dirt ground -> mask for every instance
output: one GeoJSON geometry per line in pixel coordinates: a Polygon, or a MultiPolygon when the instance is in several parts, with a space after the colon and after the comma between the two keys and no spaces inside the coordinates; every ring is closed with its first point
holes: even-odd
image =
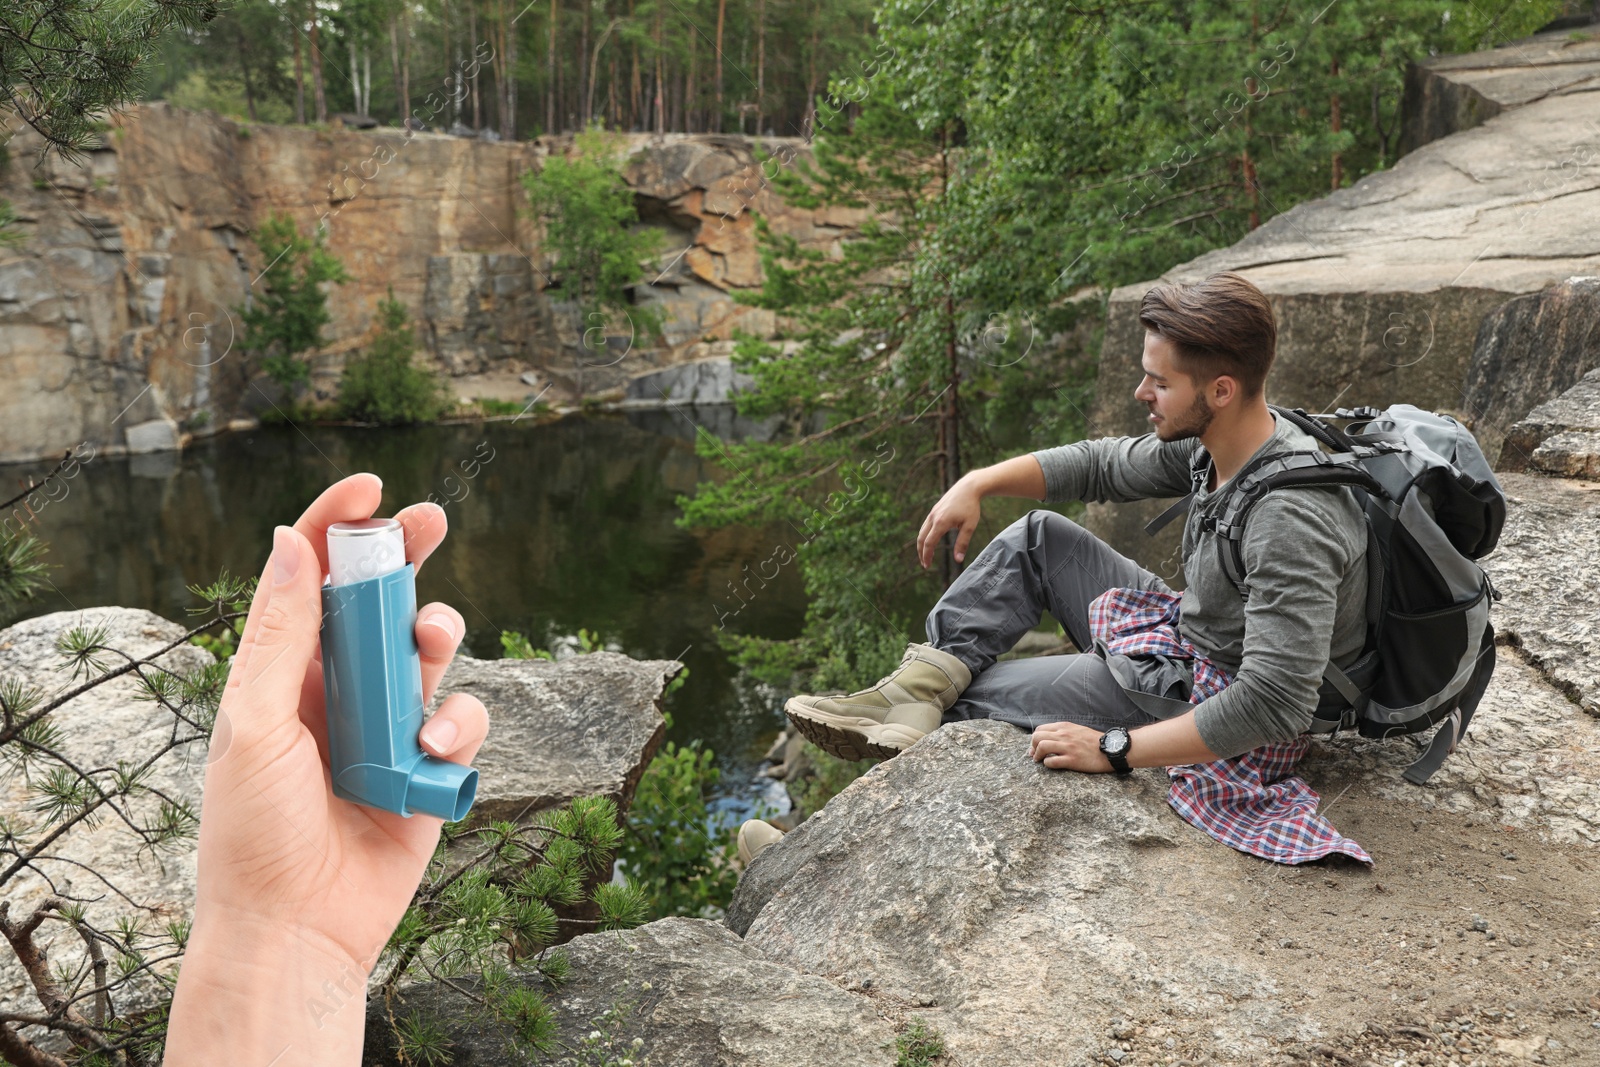
{"type": "MultiPolygon", "coordinates": [[[[1293,1008],[1337,1036],[1321,1042],[1285,1041],[1271,1062],[1396,1067],[1423,1065],[1600,1065],[1600,849],[1543,843],[1533,832],[1500,827],[1483,816],[1397,810],[1391,801],[1345,798],[1337,810],[1340,829],[1361,841],[1378,862],[1371,870],[1341,857],[1299,867],[1274,866],[1239,855],[1239,879],[1210,891],[1259,904],[1265,920],[1255,938],[1255,952],[1286,957],[1284,971],[1304,981],[1303,997],[1279,986],[1293,1008]]],[[[1203,1033],[1154,1020],[1135,1020],[1107,1040],[1125,1056],[1104,1060],[1124,1067],[1146,1064],[1218,1064],[1234,1062],[1207,1048],[1203,1033]]]]}

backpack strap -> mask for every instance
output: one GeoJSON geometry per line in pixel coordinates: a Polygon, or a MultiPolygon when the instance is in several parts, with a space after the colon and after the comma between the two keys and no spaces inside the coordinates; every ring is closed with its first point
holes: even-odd
{"type": "MultiPolygon", "coordinates": [[[[1207,523],[1207,529],[1216,532],[1219,557],[1223,570],[1238,589],[1242,597],[1247,598],[1242,543],[1245,524],[1250,512],[1266,493],[1275,489],[1305,486],[1345,485],[1386,500],[1390,496],[1377,479],[1360,465],[1360,459],[1377,451],[1357,445],[1347,452],[1331,454],[1316,450],[1275,453],[1249,464],[1231,480],[1223,506],[1207,523]]],[[[1369,528],[1369,548],[1373,536],[1369,528]]]]}
{"type": "Polygon", "coordinates": [[[1190,491],[1145,526],[1145,533],[1153,536],[1189,509],[1195,496],[1208,480],[1212,457],[1202,445],[1192,454],[1190,462],[1190,491]]]}
{"type": "Polygon", "coordinates": [[[1486,625],[1477,661],[1470,679],[1449,716],[1439,727],[1424,753],[1404,771],[1402,777],[1417,785],[1425,784],[1465,735],[1473,715],[1485,692],[1494,668],[1496,659],[1493,625],[1486,625]]]}

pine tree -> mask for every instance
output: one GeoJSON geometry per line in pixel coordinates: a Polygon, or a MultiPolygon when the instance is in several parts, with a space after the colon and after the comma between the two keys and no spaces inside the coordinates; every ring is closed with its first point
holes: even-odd
{"type": "Polygon", "coordinates": [[[379,303],[379,320],[374,338],[364,354],[348,361],[341,377],[339,410],[344,418],[387,425],[433,421],[450,408],[452,401],[447,385],[438,373],[414,362],[415,339],[404,304],[396,299],[390,286],[387,297],[379,303]]]}
{"type": "Polygon", "coordinates": [[[302,237],[291,216],[275,213],[261,226],[255,238],[264,266],[253,301],[239,311],[244,327],[240,350],[254,358],[271,379],[289,391],[309,378],[309,365],[299,356],[320,346],[321,328],[331,321],[323,282],[341,284],[350,278],[338,260],[326,249],[324,232],[319,229],[313,238],[302,237]]]}

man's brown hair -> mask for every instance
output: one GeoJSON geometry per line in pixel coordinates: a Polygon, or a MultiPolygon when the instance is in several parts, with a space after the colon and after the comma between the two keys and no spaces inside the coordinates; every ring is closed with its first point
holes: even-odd
{"type": "Polygon", "coordinates": [[[1272,309],[1265,295],[1243,275],[1225,270],[1190,285],[1164,284],[1152,287],[1143,297],[1138,319],[1144,328],[1172,342],[1178,354],[1179,369],[1199,382],[1208,382],[1226,373],[1239,381],[1246,399],[1260,394],[1275,353],[1276,327],[1272,309]]]}

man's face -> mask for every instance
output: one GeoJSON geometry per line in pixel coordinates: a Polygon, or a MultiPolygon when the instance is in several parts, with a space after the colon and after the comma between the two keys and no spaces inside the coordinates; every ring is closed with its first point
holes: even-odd
{"type": "Polygon", "coordinates": [[[1170,341],[1152,332],[1146,332],[1142,362],[1144,376],[1134,396],[1148,407],[1152,429],[1160,440],[1181,440],[1204,435],[1215,415],[1200,384],[1177,368],[1175,348],[1170,341]]]}

